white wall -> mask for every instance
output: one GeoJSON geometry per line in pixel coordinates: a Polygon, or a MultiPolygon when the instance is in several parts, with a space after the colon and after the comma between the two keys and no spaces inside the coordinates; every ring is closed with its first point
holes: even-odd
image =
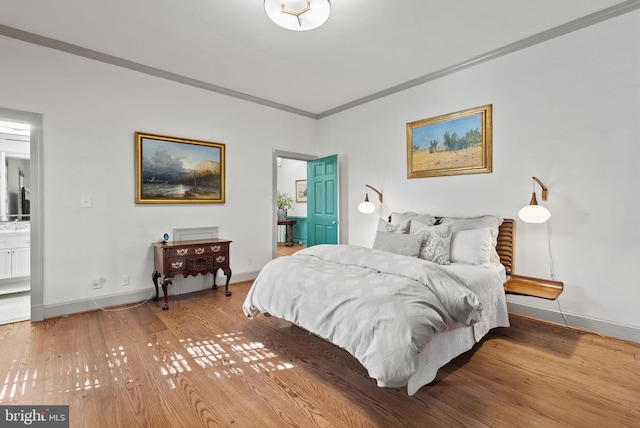
{"type": "Polygon", "coordinates": [[[7,38],[0,37],[0,51],[3,57],[0,66],[0,107],[43,114],[44,208],[44,296],[45,316],[72,311],[72,303],[121,295],[150,288],[153,265],[150,243],[160,240],[163,233],[177,227],[218,226],[220,237],[231,239],[231,266],[234,279],[251,278],[271,257],[274,211],[272,207],[272,153],[274,149],[312,153],[316,121],[254,104],[7,38]],[[226,203],[219,205],[136,205],[135,200],[134,131],[226,143],[226,203]],[[90,290],[90,282],[95,276],[105,279],[102,290],[90,290]],[[80,198],[84,195],[92,196],[93,208],[80,208],[80,198]],[[129,287],[120,287],[120,275],[130,275],[129,287]]]}
{"type": "MultiPolygon", "coordinates": [[[[549,188],[550,236],[556,278],[565,282],[565,289],[558,302],[528,297],[509,296],[511,310],[559,321],[558,309],[563,309],[570,324],[640,341],[640,319],[637,304],[640,298],[636,263],[640,260],[638,219],[640,212],[640,194],[637,190],[640,149],[640,11],[636,11],[484,64],[321,120],[317,143],[328,153],[337,152],[341,157],[342,242],[369,245],[373,242],[377,216],[360,214],[356,208],[363,198],[365,182],[383,191],[384,203],[378,214],[408,210],[444,215],[477,215],[490,213],[516,219],[519,208],[529,203],[532,187],[531,176],[538,176],[549,188]],[[487,104],[493,104],[493,173],[487,174],[416,179],[406,179],[406,123],[487,104]]],[[[547,226],[519,222],[517,228],[516,273],[550,278],[547,226]]]]}

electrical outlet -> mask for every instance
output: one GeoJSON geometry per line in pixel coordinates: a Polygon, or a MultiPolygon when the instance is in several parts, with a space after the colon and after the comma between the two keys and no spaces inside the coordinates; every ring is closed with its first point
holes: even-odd
{"type": "Polygon", "coordinates": [[[247,265],[250,266],[253,264],[253,259],[252,257],[248,257],[247,261],[247,265]]]}
{"type": "Polygon", "coordinates": [[[128,286],[129,284],[129,276],[127,275],[122,275],[121,278],[121,286],[128,286]]]}
{"type": "Polygon", "coordinates": [[[102,278],[98,277],[93,277],[91,285],[92,289],[100,289],[102,285],[102,278]]]}

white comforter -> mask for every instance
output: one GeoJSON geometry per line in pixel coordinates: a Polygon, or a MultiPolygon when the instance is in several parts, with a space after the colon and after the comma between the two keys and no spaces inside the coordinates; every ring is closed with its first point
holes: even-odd
{"type": "Polygon", "coordinates": [[[375,249],[345,245],[319,245],[300,251],[293,256],[274,259],[263,268],[249,291],[243,306],[244,313],[251,319],[260,311],[287,320],[345,349],[360,361],[379,386],[397,387],[404,386],[417,368],[418,354],[435,333],[472,325],[480,319],[482,309],[479,299],[466,285],[463,279],[436,264],[413,257],[402,256],[375,249]]]}

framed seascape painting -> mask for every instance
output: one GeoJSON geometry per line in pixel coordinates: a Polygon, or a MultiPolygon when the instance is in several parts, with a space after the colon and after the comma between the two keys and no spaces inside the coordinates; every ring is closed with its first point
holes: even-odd
{"type": "Polygon", "coordinates": [[[484,173],[492,173],[492,105],[487,105],[408,123],[406,127],[407,139],[407,178],[416,178],[484,173]]]}
{"type": "Polygon", "coordinates": [[[296,202],[299,203],[306,203],[307,201],[307,181],[306,179],[302,179],[300,180],[296,180],[296,202]]]}
{"type": "Polygon", "coordinates": [[[183,204],[206,203],[225,203],[225,145],[220,143],[208,142],[135,132],[136,156],[136,203],[146,204],[173,203],[183,204]]]}

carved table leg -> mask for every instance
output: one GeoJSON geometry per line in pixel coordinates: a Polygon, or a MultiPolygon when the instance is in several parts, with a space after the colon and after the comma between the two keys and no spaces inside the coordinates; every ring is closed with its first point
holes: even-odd
{"type": "MultiPolygon", "coordinates": [[[[232,273],[231,269],[229,268],[222,268],[222,267],[218,269],[222,270],[226,277],[225,294],[225,296],[231,296],[232,294],[228,289],[228,287],[232,273]]],[[[217,269],[213,274],[213,289],[217,289],[219,285],[216,285],[216,279],[217,269]]]]}
{"type": "Polygon", "coordinates": [[[162,283],[162,287],[164,295],[164,300],[165,302],[162,308],[162,310],[168,310],[168,285],[172,284],[172,280],[170,277],[169,279],[165,278],[162,283]]]}
{"type": "Polygon", "coordinates": [[[152,280],[154,284],[156,292],[156,294],[153,298],[153,301],[157,301],[159,298],[158,278],[162,275],[157,271],[153,271],[155,272],[152,275],[152,280]]]}
{"type": "MultiPolygon", "coordinates": [[[[161,284],[164,296],[164,300],[165,302],[162,308],[164,310],[168,310],[168,285],[172,284],[172,279],[165,278],[161,284]]],[[[161,275],[157,270],[152,275],[152,279],[155,287],[156,293],[152,300],[156,302],[159,298],[159,293],[158,280],[161,275]]]]}

